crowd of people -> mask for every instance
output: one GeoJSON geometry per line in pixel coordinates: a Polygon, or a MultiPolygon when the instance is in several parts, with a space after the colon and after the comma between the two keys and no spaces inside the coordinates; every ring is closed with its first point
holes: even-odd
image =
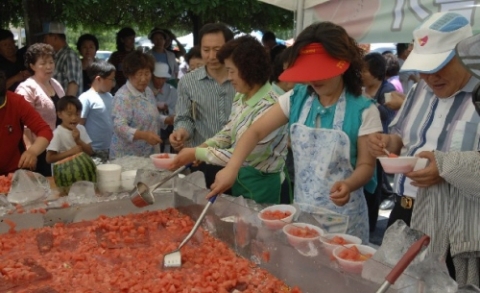
{"type": "Polygon", "coordinates": [[[77,49],[81,57],[67,45],[64,25],[50,22],[44,26],[43,41],[21,50],[15,48],[12,32],[0,30],[0,135],[6,151],[0,155],[0,174],[6,174],[20,168],[32,169],[46,176],[51,176],[51,164],[80,152],[88,153],[99,163],[126,156],[146,157],[155,153],[169,151],[178,153],[170,169],[194,162],[193,170],[203,171],[211,196],[222,193],[245,197],[267,204],[295,202],[303,211],[313,213],[326,209],[349,217],[347,233],[358,236],[367,244],[377,222],[379,206],[382,200],[393,206],[388,225],[399,219],[432,237],[429,253],[438,253],[445,257],[450,274],[461,284],[480,284],[480,236],[477,230],[480,186],[475,178],[480,172],[480,111],[471,100],[479,99],[478,86],[480,80],[465,67],[455,53],[456,46],[472,38],[472,27],[466,18],[454,12],[433,14],[413,32],[413,43],[397,44],[397,53],[366,53],[343,27],[330,22],[319,22],[304,28],[290,48],[277,43],[273,32],[266,32],[261,42],[250,36],[235,37],[231,30],[222,23],[205,24],[199,32],[199,45],[188,52],[172,50],[173,34],[168,30],[153,27],[148,36],[154,45],[147,53],[135,49],[135,30],[123,27],[117,34],[117,49],[106,63],[94,59],[100,44],[94,35],[86,34],[78,38],[77,49]],[[417,156],[430,160],[425,168],[404,174],[395,174],[393,189],[377,158],[387,152],[403,156],[417,156]],[[179,65],[178,55],[184,55],[189,66],[179,65]]]}

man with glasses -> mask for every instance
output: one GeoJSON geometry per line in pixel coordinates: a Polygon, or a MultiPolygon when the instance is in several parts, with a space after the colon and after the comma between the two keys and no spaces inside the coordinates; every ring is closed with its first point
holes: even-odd
{"type": "MultiPolygon", "coordinates": [[[[445,256],[449,251],[452,256],[456,275],[456,282],[461,286],[468,284],[480,286],[480,154],[477,150],[467,151],[446,151],[436,150],[429,154],[430,165],[434,171],[442,180],[439,184],[419,189],[417,195],[411,223],[412,228],[423,232],[431,237],[431,241],[427,249],[427,253],[435,253],[445,256]]],[[[467,101],[464,110],[474,108],[480,116],[480,62],[480,34],[460,42],[456,48],[457,55],[462,62],[474,76],[477,84],[472,93],[472,99],[467,101]]],[[[477,132],[473,143],[480,144],[477,124],[477,132]]],[[[473,126],[473,123],[465,123],[465,131],[473,126]]]]}
{"type": "Polygon", "coordinates": [[[91,145],[94,151],[94,161],[103,163],[107,162],[109,157],[109,151],[113,129],[113,124],[111,115],[113,104],[113,98],[110,92],[115,85],[115,67],[110,63],[103,61],[92,63],[87,72],[92,84],[90,89],[80,95],[79,99],[82,104],[81,120],[80,124],[84,125],[88,134],[92,141],[91,145]]]}
{"type": "MultiPolygon", "coordinates": [[[[414,47],[401,70],[420,72],[421,80],[409,93],[402,107],[390,127],[390,134],[379,134],[371,135],[369,139],[370,153],[376,157],[384,155],[384,149],[401,156],[417,156],[428,159],[431,163],[423,169],[403,174],[396,174],[394,181],[394,191],[396,195],[396,201],[389,219],[389,226],[400,218],[409,226],[413,212],[416,208],[416,202],[419,190],[426,188],[440,188],[445,179],[441,177],[433,161],[434,151],[453,152],[477,151],[479,147],[480,125],[480,117],[472,106],[471,101],[473,91],[479,80],[470,73],[455,56],[455,47],[461,41],[466,39],[472,35],[472,29],[467,18],[457,13],[448,12],[434,14],[413,32],[415,42],[414,47]]],[[[451,275],[455,277],[455,271],[451,262],[451,258],[447,258],[447,264],[451,275]]],[[[426,227],[435,227],[435,218],[425,222],[426,227]]],[[[426,213],[421,207],[417,212],[426,213]]],[[[448,213],[448,210],[442,210],[438,213],[448,213]]]]}

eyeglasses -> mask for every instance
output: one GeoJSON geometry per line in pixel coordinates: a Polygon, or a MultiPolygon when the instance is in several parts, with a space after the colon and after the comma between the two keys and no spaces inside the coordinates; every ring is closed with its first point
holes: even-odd
{"type": "Polygon", "coordinates": [[[116,83],[116,80],[113,78],[104,78],[104,79],[112,81],[112,82],[115,87],[116,83]]]}
{"type": "Polygon", "coordinates": [[[474,90],[472,94],[472,101],[478,114],[480,115],[480,83],[478,83],[474,90]]]}

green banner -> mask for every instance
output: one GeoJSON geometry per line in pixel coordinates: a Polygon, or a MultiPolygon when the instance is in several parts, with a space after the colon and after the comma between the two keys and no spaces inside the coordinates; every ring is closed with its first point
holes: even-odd
{"type": "Polygon", "coordinates": [[[326,2],[305,10],[304,21],[304,27],[316,21],[331,21],[344,27],[353,38],[362,43],[410,42],[412,39],[412,34],[413,30],[432,14],[437,12],[452,11],[462,14],[469,19],[474,29],[474,33],[480,33],[480,0],[472,0],[468,1],[462,0],[331,0],[326,2]]]}

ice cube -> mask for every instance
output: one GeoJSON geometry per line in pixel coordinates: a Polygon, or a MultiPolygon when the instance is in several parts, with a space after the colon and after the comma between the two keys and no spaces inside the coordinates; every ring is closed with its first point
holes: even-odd
{"type": "Polygon", "coordinates": [[[94,184],[93,182],[85,181],[78,181],[74,183],[73,184],[69,191],[68,197],[68,201],[74,204],[87,204],[96,201],[95,188],[94,184]]]}
{"type": "Polygon", "coordinates": [[[458,289],[458,284],[445,272],[433,269],[421,275],[421,279],[424,284],[424,293],[436,293],[440,292],[445,293],[456,293],[458,289]]]}
{"type": "MultiPolygon", "coordinates": [[[[413,244],[423,236],[422,232],[411,229],[402,221],[398,220],[386,230],[382,244],[373,257],[368,260],[364,265],[362,273],[362,277],[366,279],[380,284],[384,282],[385,278],[391,270],[413,244]]],[[[422,250],[412,262],[411,266],[408,267],[406,271],[397,281],[392,287],[396,289],[401,288],[414,286],[418,281],[416,275],[409,272],[409,269],[413,264],[421,262],[425,256],[425,250],[422,250]]]]}
{"type": "Polygon", "coordinates": [[[8,201],[15,204],[25,204],[37,201],[40,201],[48,197],[50,192],[50,185],[48,181],[45,177],[40,174],[25,170],[17,170],[14,174],[12,179],[12,183],[10,191],[7,197],[8,201]]]}

